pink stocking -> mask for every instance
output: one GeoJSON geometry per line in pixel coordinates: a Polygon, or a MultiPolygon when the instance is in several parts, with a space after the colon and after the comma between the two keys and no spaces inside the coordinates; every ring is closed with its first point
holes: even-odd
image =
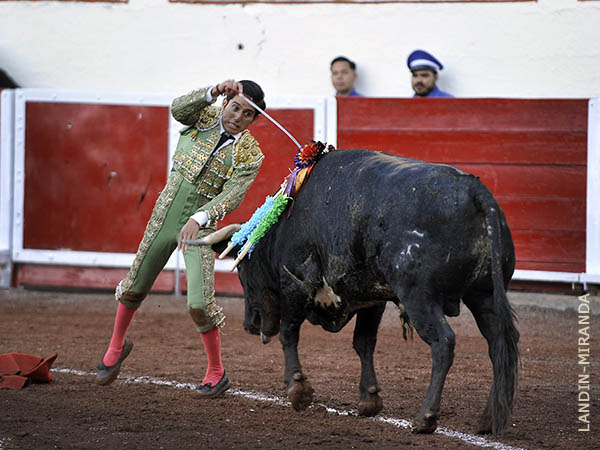
{"type": "Polygon", "coordinates": [[[116,315],[113,333],[109,346],[109,347],[102,360],[105,366],[111,366],[117,363],[121,354],[124,344],[125,336],[131,321],[136,310],[128,308],[121,303],[119,303],[116,315]]]}

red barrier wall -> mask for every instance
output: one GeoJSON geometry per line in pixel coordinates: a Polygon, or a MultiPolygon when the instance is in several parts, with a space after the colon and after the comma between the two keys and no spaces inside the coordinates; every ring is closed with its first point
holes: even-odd
{"type": "Polygon", "coordinates": [[[338,147],[375,149],[407,157],[453,165],[480,177],[497,198],[506,215],[515,243],[518,269],[576,272],[585,272],[587,128],[588,100],[448,99],[400,99],[340,98],[338,102],[338,147]]]}
{"type": "MultiPolygon", "coordinates": [[[[481,178],[499,200],[513,233],[517,254],[517,268],[566,272],[585,272],[587,100],[431,99],[339,98],[338,103],[338,148],[366,148],[429,161],[454,165],[481,178]]],[[[119,106],[41,102],[28,102],[26,108],[24,248],[59,249],[125,253],[135,252],[156,199],[167,177],[168,107],[119,106]]],[[[250,129],[260,143],[266,157],[257,179],[240,208],[223,222],[245,222],[268,194],[273,194],[293,166],[294,144],[262,116],[250,129]]],[[[126,270],[17,264],[14,269],[14,285],[69,286],[112,289],[126,270]]],[[[302,143],[313,138],[313,110],[280,109],[269,111],[302,143]]],[[[216,275],[216,288],[219,293],[241,294],[241,287],[235,274],[216,275]]],[[[165,272],[157,282],[155,290],[172,291],[174,283],[174,274],[165,272]]]]}

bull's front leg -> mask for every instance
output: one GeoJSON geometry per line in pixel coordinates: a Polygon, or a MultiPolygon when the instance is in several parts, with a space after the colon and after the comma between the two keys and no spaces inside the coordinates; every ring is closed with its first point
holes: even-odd
{"type": "Polygon", "coordinates": [[[377,334],[379,325],[383,314],[385,310],[386,303],[363,310],[358,312],[355,327],[353,341],[353,347],[361,360],[360,398],[358,410],[359,415],[364,416],[373,416],[379,413],[383,406],[382,398],[377,394],[380,390],[378,385],[375,373],[373,361],[373,355],[377,340],[377,334]]]}
{"type": "Polygon", "coordinates": [[[285,367],[284,380],[287,387],[289,398],[293,408],[298,411],[305,410],[312,402],[313,395],[314,391],[311,385],[307,380],[302,370],[298,355],[298,347],[300,327],[301,323],[289,323],[283,322],[280,331],[280,341],[282,345],[285,359],[285,367]]]}

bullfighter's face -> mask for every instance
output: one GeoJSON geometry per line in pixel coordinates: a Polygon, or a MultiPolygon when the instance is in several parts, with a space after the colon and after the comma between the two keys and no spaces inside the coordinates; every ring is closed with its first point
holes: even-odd
{"type": "Polygon", "coordinates": [[[257,116],[255,110],[241,95],[237,95],[229,100],[224,98],[223,105],[222,124],[225,131],[232,134],[236,134],[243,131],[256,120],[257,116]]]}

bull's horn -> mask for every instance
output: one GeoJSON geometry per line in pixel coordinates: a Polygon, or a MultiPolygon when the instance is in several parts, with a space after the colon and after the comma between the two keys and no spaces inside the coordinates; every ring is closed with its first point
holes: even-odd
{"type": "Polygon", "coordinates": [[[241,226],[240,224],[230,224],[200,239],[192,240],[185,240],[182,242],[189,245],[193,245],[197,246],[202,245],[211,245],[227,240],[236,232],[240,230],[241,226]]]}

